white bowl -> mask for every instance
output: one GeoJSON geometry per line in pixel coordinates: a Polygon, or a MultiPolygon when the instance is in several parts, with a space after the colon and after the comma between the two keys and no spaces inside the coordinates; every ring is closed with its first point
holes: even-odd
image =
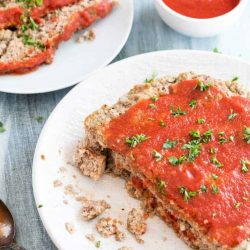
{"type": "Polygon", "coordinates": [[[240,2],[234,9],[227,13],[218,17],[201,19],[202,18],[196,18],[188,17],[178,13],[169,7],[161,0],[154,0],[155,6],[160,16],[165,23],[175,30],[185,35],[196,37],[207,37],[214,36],[220,33],[228,28],[237,21],[243,12],[247,5],[247,0],[240,0],[240,2]]]}

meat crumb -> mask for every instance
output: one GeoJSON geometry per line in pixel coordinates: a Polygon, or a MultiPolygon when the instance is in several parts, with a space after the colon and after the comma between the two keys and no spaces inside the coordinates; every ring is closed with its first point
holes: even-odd
{"type": "Polygon", "coordinates": [[[132,248],[128,247],[122,247],[117,250],[134,250],[132,248]]]}
{"type": "Polygon", "coordinates": [[[141,239],[140,238],[141,235],[145,234],[145,233],[147,229],[147,224],[145,223],[145,219],[142,212],[133,208],[128,214],[127,224],[127,228],[129,232],[133,234],[138,242],[140,243],[144,243],[145,242],[141,239]]]}
{"type": "Polygon", "coordinates": [[[45,160],[45,155],[41,154],[43,155],[40,156],[42,160],[45,160]]]}
{"type": "Polygon", "coordinates": [[[75,196],[78,194],[75,190],[73,186],[70,184],[64,187],[64,190],[65,188],[64,192],[66,195],[70,195],[75,196]]]}
{"type": "Polygon", "coordinates": [[[66,224],[65,222],[65,227],[67,231],[71,234],[72,234],[76,231],[75,230],[72,224],[71,224],[67,222],[66,224]]]}
{"type": "Polygon", "coordinates": [[[96,241],[95,236],[93,234],[89,234],[85,236],[89,241],[94,242],[96,241]]]}
{"type": "Polygon", "coordinates": [[[83,34],[78,37],[76,41],[78,42],[76,43],[83,43],[85,41],[94,41],[96,37],[96,34],[94,30],[87,30],[89,31],[85,31],[83,34]]]}
{"type": "Polygon", "coordinates": [[[125,238],[124,233],[119,230],[118,228],[118,224],[123,224],[119,220],[108,217],[109,218],[101,218],[98,222],[96,226],[97,231],[104,237],[108,237],[115,236],[115,239],[118,241],[120,241],[124,239],[125,238]]]}
{"type": "Polygon", "coordinates": [[[68,201],[67,200],[63,200],[63,203],[66,205],[68,205],[68,201]]]}
{"type": "Polygon", "coordinates": [[[82,209],[81,214],[84,220],[88,221],[93,219],[100,215],[101,214],[107,209],[111,208],[111,206],[104,200],[100,200],[96,201],[92,200],[89,200],[85,198],[86,199],[82,201],[83,206],[82,209]]]}
{"type": "Polygon", "coordinates": [[[60,180],[56,180],[53,182],[54,188],[62,186],[62,182],[60,180]]]}

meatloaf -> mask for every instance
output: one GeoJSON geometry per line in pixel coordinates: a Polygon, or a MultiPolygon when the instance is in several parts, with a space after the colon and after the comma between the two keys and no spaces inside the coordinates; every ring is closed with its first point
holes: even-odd
{"type": "MultiPolygon", "coordinates": [[[[26,1],[8,0],[4,0],[2,4],[0,0],[0,29],[5,28],[11,26],[16,26],[21,24],[22,23],[21,16],[25,14],[26,9],[25,4],[28,2],[26,1]]],[[[33,19],[38,20],[48,12],[67,5],[77,2],[77,0],[42,0],[42,2],[40,6],[35,6],[31,8],[31,15],[33,19]]]]}
{"type": "Polygon", "coordinates": [[[105,105],[85,119],[84,126],[86,136],[83,142],[76,151],[75,162],[85,175],[97,180],[104,171],[103,158],[106,158],[106,169],[110,169],[115,173],[125,177],[135,190],[137,198],[143,199],[145,204],[153,210],[168,224],[174,229],[178,236],[194,249],[225,250],[233,249],[246,250],[250,248],[250,189],[250,95],[241,89],[237,83],[236,78],[230,81],[219,81],[208,76],[185,73],[175,77],[166,77],[161,79],[149,80],[145,83],[134,87],[128,94],[111,107],[105,105]]]}
{"type": "Polygon", "coordinates": [[[40,23],[36,29],[29,29],[24,33],[21,27],[16,30],[8,29],[4,29],[0,30],[0,74],[11,73],[9,72],[24,73],[32,70],[44,63],[51,63],[53,59],[56,50],[60,42],[68,40],[76,30],[87,27],[97,20],[106,16],[112,9],[114,5],[112,0],[81,0],[76,3],[51,12],[41,19],[40,23]]]}

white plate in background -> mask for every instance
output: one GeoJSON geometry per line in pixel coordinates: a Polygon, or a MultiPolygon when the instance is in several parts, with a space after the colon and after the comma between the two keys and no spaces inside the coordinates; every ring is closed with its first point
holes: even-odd
{"type": "Polygon", "coordinates": [[[136,250],[185,250],[189,249],[174,233],[169,227],[156,217],[148,220],[148,232],[142,237],[146,244],[139,245],[132,236],[122,227],[127,239],[123,242],[118,242],[111,238],[105,239],[100,237],[95,229],[96,220],[89,222],[84,222],[80,216],[80,203],[75,200],[73,196],[65,194],[65,187],[70,184],[82,196],[86,196],[96,199],[104,199],[111,204],[112,209],[105,212],[102,216],[109,216],[119,218],[126,224],[127,213],[133,207],[139,207],[139,202],[129,196],[124,188],[124,183],[122,179],[105,176],[99,181],[95,182],[81,175],[79,171],[70,165],[75,145],[84,137],[83,121],[86,116],[104,104],[113,104],[123,95],[137,83],[143,82],[146,78],[151,76],[153,72],[157,72],[158,76],[171,75],[176,75],[181,72],[190,71],[211,75],[216,78],[231,79],[235,76],[239,76],[242,83],[249,88],[250,78],[250,64],[234,58],[220,54],[197,51],[176,50],[149,53],[129,58],[116,63],[96,72],[89,78],[85,80],[68,93],[55,109],[46,123],[41,134],[36,148],[33,165],[33,188],[37,206],[42,205],[38,210],[46,230],[57,247],[61,250],[96,250],[95,246],[85,238],[86,234],[93,233],[101,243],[101,250],[116,250],[124,245],[136,250]],[[72,225],[76,231],[70,235],[65,228],[65,223],[72,225]],[[62,181],[62,187],[54,188],[52,183],[56,180],[62,181]],[[41,159],[42,154],[46,159],[41,159]],[[64,204],[65,199],[69,204],[64,204]]]}
{"type": "Polygon", "coordinates": [[[82,81],[88,75],[94,71],[110,63],[120,51],[127,40],[132,27],[133,17],[133,0],[119,0],[119,5],[106,17],[98,21],[88,29],[94,29],[96,34],[96,39],[91,42],[84,42],[80,44],[76,42],[78,36],[83,33],[83,31],[77,32],[69,41],[61,43],[56,53],[53,63],[49,65],[43,65],[36,70],[26,74],[9,74],[0,76],[0,91],[3,92],[19,94],[31,94],[49,92],[69,87],[82,81]]]}

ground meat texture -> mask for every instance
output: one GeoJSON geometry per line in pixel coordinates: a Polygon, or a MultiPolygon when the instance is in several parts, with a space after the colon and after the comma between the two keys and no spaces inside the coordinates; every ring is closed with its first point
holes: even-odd
{"type": "Polygon", "coordinates": [[[147,224],[145,223],[145,219],[142,212],[137,210],[134,208],[129,212],[127,222],[127,229],[135,236],[137,240],[141,241],[139,237],[139,236],[144,235],[147,229],[147,224]]]}
{"type": "Polygon", "coordinates": [[[124,239],[124,234],[118,229],[118,225],[122,223],[119,220],[108,217],[109,218],[101,218],[98,222],[96,226],[97,231],[104,237],[109,237],[114,236],[117,241],[120,241],[124,239]]]}
{"type": "Polygon", "coordinates": [[[106,163],[106,156],[99,154],[97,154],[89,150],[78,147],[74,160],[76,166],[82,171],[83,175],[87,176],[93,179],[94,180],[99,180],[103,174],[105,169],[106,163]]]}
{"type": "Polygon", "coordinates": [[[84,220],[89,221],[87,220],[91,220],[95,218],[104,212],[105,210],[110,208],[110,206],[106,201],[102,200],[98,201],[89,200],[85,199],[87,200],[83,201],[83,205],[82,209],[81,214],[84,220]]]}
{"type": "Polygon", "coordinates": [[[117,250],[134,250],[132,248],[126,247],[122,247],[117,250]]]}

